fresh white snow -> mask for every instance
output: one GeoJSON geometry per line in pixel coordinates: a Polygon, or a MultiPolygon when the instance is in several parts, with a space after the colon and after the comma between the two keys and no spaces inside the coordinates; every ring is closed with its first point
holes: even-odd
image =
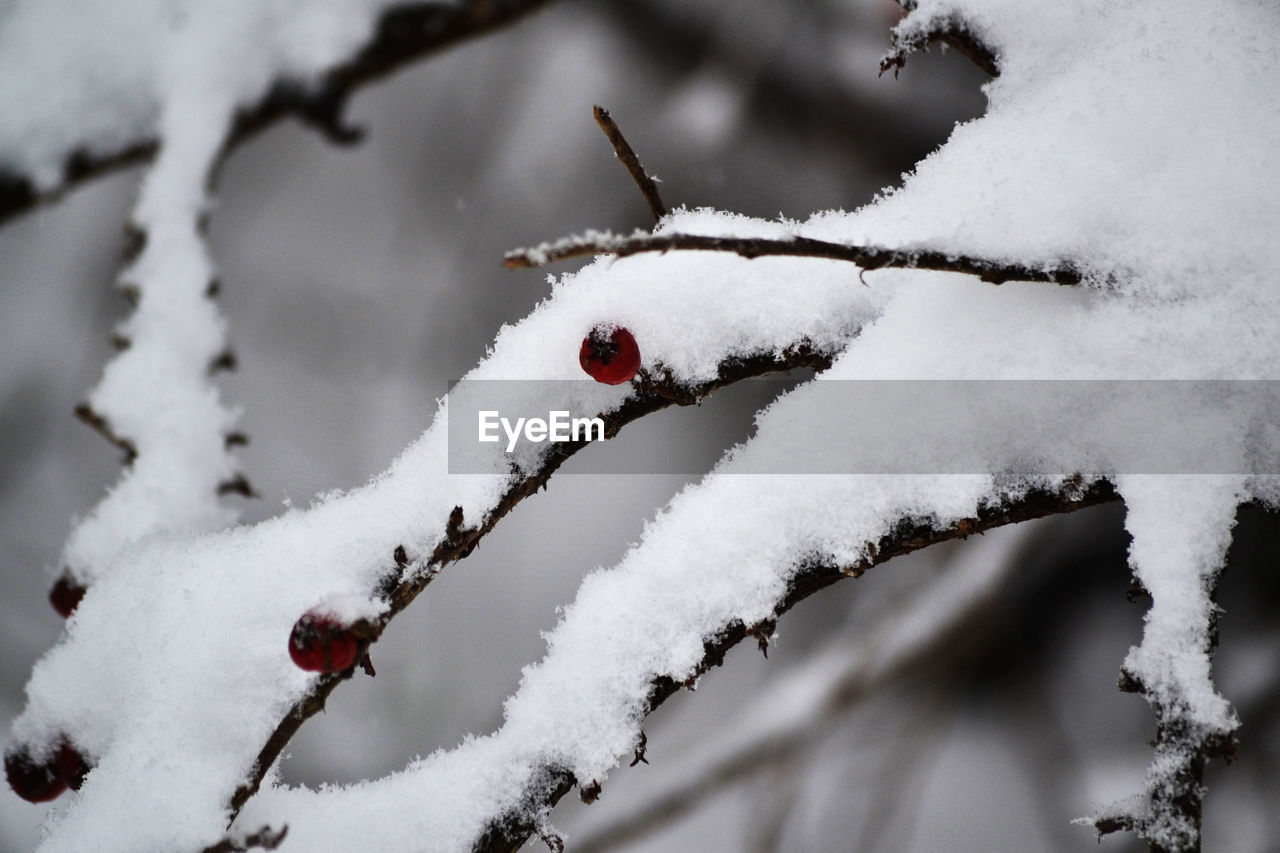
{"type": "MultiPolygon", "coordinates": [[[[988,284],[956,275],[908,270],[859,271],[834,261],[688,253],[605,259],[553,281],[550,297],[522,322],[503,329],[469,379],[578,379],[577,346],[597,323],[624,325],[637,336],[646,368],[664,367],[683,384],[711,379],[724,359],[807,344],[840,356],[825,378],[1268,378],[1280,362],[1279,230],[1280,14],[1271,3],[923,1],[903,27],[925,26],[933,16],[961,15],[997,50],[1003,74],[986,88],[990,107],[873,204],[852,213],[822,212],[803,222],[765,222],[713,211],[675,211],[661,231],[780,238],[791,234],[891,247],[918,247],[1033,264],[1072,259],[1091,275],[1084,285],[988,284]]],[[[308,608],[336,601],[366,616],[380,612],[371,592],[401,544],[418,566],[441,540],[455,505],[471,526],[491,512],[514,476],[499,448],[490,474],[448,475],[444,413],[374,482],[252,527],[237,527],[212,488],[235,470],[220,441],[236,417],[205,379],[205,367],[226,341],[222,322],[202,293],[214,268],[195,226],[206,204],[204,181],[235,106],[256,100],[278,76],[310,78],[365,39],[380,3],[98,3],[13,3],[0,30],[0,163],[54,187],[63,158],[80,142],[100,152],[142,130],[165,140],[134,214],[150,237],[145,253],[124,275],[143,295],[125,330],[135,345],[111,363],[91,402],[139,446],[138,464],[73,535],[67,557],[93,581],[64,638],[35,668],[12,740],[40,744],[65,731],[98,765],[52,820],[44,851],[199,849],[223,836],[227,800],[281,716],[313,683],[284,653],[290,626],[308,608]],[[85,65],[58,69],[30,34],[71,19],[62,37],[85,65]],[[49,91],[76,93],[55,116],[49,91]],[[83,77],[104,66],[114,69],[85,88],[83,77]]],[[[584,783],[601,779],[636,746],[645,696],[654,677],[688,678],[703,655],[703,640],[737,619],[749,625],[771,617],[799,560],[814,554],[853,564],[902,517],[945,525],[1033,484],[982,474],[963,476],[734,476],[734,471],[785,438],[812,385],[786,396],[761,415],[756,436],[669,504],[617,567],[591,573],[507,706],[504,727],[373,782],[312,792],[268,784],[239,817],[237,831],[288,824],[283,850],[465,850],[492,817],[518,805],[539,767],[567,767],[584,783]]],[[[1175,694],[1203,726],[1229,731],[1235,717],[1211,684],[1202,627],[1209,608],[1204,580],[1221,561],[1238,501],[1276,495],[1266,479],[1117,478],[1129,508],[1135,570],[1155,598],[1144,639],[1126,665],[1160,694],[1175,694]]],[[[547,407],[607,413],[625,401],[630,388],[581,385],[547,407]]],[[[858,419],[827,424],[830,431],[856,437],[858,419]]]]}

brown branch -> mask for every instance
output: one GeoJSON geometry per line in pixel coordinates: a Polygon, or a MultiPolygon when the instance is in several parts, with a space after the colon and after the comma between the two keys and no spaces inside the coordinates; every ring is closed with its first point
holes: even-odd
{"type": "Polygon", "coordinates": [[[1071,262],[1059,261],[1037,266],[950,254],[934,250],[914,249],[901,250],[836,243],[799,236],[783,239],[724,237],[689,234],[670,234],[654,235],[639,233],[625,238],[605,232],[565,239],[531,248],[513,250],[504,256],[504,266],[511,269],[532,268],[571,258],[609,254],[621,257],[650,252],[687,251],[711,251],[733,253],[748,259],[770,256],[807,257],[852,262],[865,272],[882,268],[905,268],[952,272],[979,276],[982,281],[997,284],[1012,281],[1042,282],[1064,285],[1078,285],[1084,278],[1083,271],[1071,262]]]}
{"type": "MultiPolygon", "coordinates": [[[[630,843],[668,825],[731,785],[786,762],[824,740],[837,723],[871,697],[892,686],[915,679],[933,683],[967,678],[961,659],[991,642],[997,623],[989,617],[996,597],[1012,571],[1013,556],[1025,550],[1020,544],[1000,557],[1002,568],[987,578],[978,593],[957,595],[955,588],[931,586],[917,591],[910,603],[881,615],[875,624],[862,631],[858,645],[850,647],[847,639],[839,638],[831,644],[843,662],[839,669],[827,675],[819,690],[822,698],[782,727],[761,730],[726,754],[715,755],[695,772],[668,785],[629,813],[574,839],[574,853],[597,853],[630,843]],[[903,624],[916,624],[922,614],[927,614],[931,633],[922,639],[904,643],[895,636],[903,624]]],[[[775,694],[788,686],[784,683],[762,700],[767,706],[775,694]]],[[[862,843],[852,849],[875,849],[874,844],[862,843]]],[[[882,814],[886,809],[871,808],[867,814],[882,814]]],[[[737,740],[731,731],[724,739],[732,743],[737,740]]],[[[947,568],[948,577],[962,568],[947,568]]]]}
{"type": "MultiPolygon", "coordinates": [[[[304,90],[295,84],[277,83],[259,103],[243,109],[237,116],[222,155],[280,119],[292,115],[323,132],[330,140],[345,144],[357,140],[360,131],[345,124],[342,117],[345,102],[355,89],[427,55],[448,48],[463,40],[504,27],[545,5],[548,0],[468,0],[459,4],[407,2],[389,9],[382,15],[372,39],[358,54],[326,73],[318,86],[304,90]]],[[[0,224],[35,207],[58,199],[64,192],[93,177],[151,160],[159,147],[155,138],[139,138],[123,143],[115,153],[90,156],[80,149],[70,154],[65,165],[62,185],[50,192],[39,192],[29,178],[0,168],[0,224]]]]}
{"type": "Polygon", "coordinates": [[[638,158],[607,110],[597,104],[593,109],[594,118],[613,146],[616,155],[626,168],[642,194],[656,223],[667,214],[667,210],[661,199],[657,188],[652,178],[644,169],[638,158]]]}
{"type": "Polygon", "coordinates": [[[74,412],[75,416],[124,453],[123,465],[130,465],[136,460],[138,453],[136,447],[132,441],[116,434],[105,418],[94,410],[88,403],[81,403],[75,407],[74,412]]]}
{"type": "MultiPolygon", "coordinates": [[[[1169,696],[1165,691],[1151,688],[1135,673],[1122,667],[1118,683],[1120,691],[1142,694],[1157,716],[1157,733],[1152,745],[1155,752],[1139,808],[1124,803],[1118,810],[1104,813],[1092,821],[1100,837],[1122,830],[1131,832],[1147,841],[1150,853],[1197,853],[1201,851],[1205,769],[1210,759],[1219,758],[1229,763],[1239,756],[1238,745],[1233,731],[1204,725],[1196,720],[1189,700],[1185,695],[1169,696]]],[[[1217,609],[1210,611],[1203,651],[1212,659],[1218,640],[1217,609]]],[[[1220,566],[1207,581],[1210,600],[1215,608],[1221,572],[1220,566]]]]}
{"type": "Polygon", "coordinates": [[[208,849],[205,853],[244,853],[253,849],[276,850],[285,839],[288,832],[288,827],[284,825],[279,831],[275,831],[265,825],[257,832],[249,835],[237,841],[228,838],[208,849]]]}
{"type": "MultiPolygon", "coordinates": [[[[466,557],[495,525],[523,499],[539,491],[562,463],[591,442],[573,441],[551,444],[540,469],[514,483],[480,524],[466,528],[460,509],[451,514],[444,538],[431,555],[414,559],[400,546],[389,557],[387,580],[381,592],[389,604],[387,612],[371,626],[364,648],[376,640],[394,617],[403,610],[427,587],[444,565],[466,557]],[[425,566],[426,571],[411,573],[405,571],[412,561],[425,566]]],[[[816,350],[805,344],[799,344],[779,354],[771,352],[752,357],[730,359],[721,363],[716,379],[690,388],[675,389],[664,382],[646,378],[636,393],[613,412],[604,416],[607,437],[615,435],[624,425],[668,406],[694,403],[718,389],[748,378],[799,368],[826,369],[834,354],[816,350]]],[[[246,780],[233,792],[228,805],[232,819],[259,787],[266,773],[305,720],[322,710],[332,690],[355,673],[355,666],[344,672],[320,676],[309,692],[286,713],[262,748],[246,780]]]]}
{"type": "Polygon", "coordinates": [[[895,78],[910,54],[924,50],[933,42],[940,42],[957,50],[979,68],[994,78],[1000,76],[999,63],[995,51],[984,43],[963,21],[953,17],[944,17],[931,22],[926,29],[910,32],[906,37],[900,37],[895,29],[892,38],[893,49],[881,60],[879,71],[880,75],[893,68],[895,78]]]}
{"type": "MultiPolygon", "coordinates": [[[[942,541],[965,537],[1004,525],[1073,511],[1119,499],[1120,495],[1108,481],[1101,480],[1085,486],[1070,481],[1059,492],[1034,491],[1016,500],[983,506],[972,518],[941,527],[907,518],[901,519],[894,531],[882,537],[869,552],[873,556],[855,566],[840,566],[821,559],[799,565],[784,597],[779,601],[775,615],[780,616],[804,599],[850,575],[856,576],[894,557],[919,550],[942,541]]],[[[494,820],[473,847],[473,853],[494,853],[517,850],[532,834],[530,814],[549,809],[578,782],[569,770],[544,766],[537,774],[527,790],[544,790],[547,796],[531,810],[527,804],[494,820]]],[[[735,622],[724,627],[719,634],[704,641],[704,657],[696,670],[699,675],[722,663],[728,650],[752,634],[750,626],[735,622]]],[[[653,681],[644,713],[649,714],[686,684],[662,675],[653,681]]]]}

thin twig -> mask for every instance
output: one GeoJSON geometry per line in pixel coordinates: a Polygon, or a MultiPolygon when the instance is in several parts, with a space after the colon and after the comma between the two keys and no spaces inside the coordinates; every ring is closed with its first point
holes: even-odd
{"type": "Polygon", "coordinates": [[[976,275],[983,281],[996,284],[1012,281],[1043,282],[1064,285],[1077,285],[1085,278],[1080,268],[1070,262],[1056,261],[1037,266],[978,258],[923,249],[892,249],[836,243],[799,236],[783,239],[724,237],[690,234],[636,234],[621,237],[608,232],[590,232],[580,237],[572,237],[534,247],[514,250],[504,255],[504,266],[511,269],[532,268],[571,258],[609,254],[622,257],[648,252],[689,251],[715,251],[737,254],[748,259],[770,256],[812,257],[855,263],[863,272],[883,268],[911,268],[976,275]]]}
{"type": "Polygon", "coordinates": [[[927,31],[895,43],[894,47],[881,61],[879,68],[880,75],[891,69],[896,77],[910,54],[924,50],[929,42],[938,41],[955,49],[992,78],[999,76],[999,66],[995,53],[963,25],[947,22],[947,28],[927,31]]]}
{"type": "MultiPolygon", "coordinates": [[[[881,61],[879,71],[881,77],[888,69],[893,69],[895,78],[910,54],[924,50],[933,42],[938,41],[957,50],[983,71],[994,78],[1000,75],[999,61],[996,51],[978,36],[965,21],[953,15],[946,15],[930,21],[926,27],[914,29],[903,35],[900,28],[895,28],[892,34],[892,49],[881,61]]],[[[905,2],[900,3],[909,14],[915,12],[917,4],[912,0],[905,2]]]]}
{"type": "Polygon", "coordinates": [[[642,194],[656,222],[658,222],[667,214],[667,210],[661,199],[657,188],[651,176],[645,171],[638,158],[607,110],[597,104],[593,110],[594,118],[613,146],[616,155],[626,168],[642,194]]]}

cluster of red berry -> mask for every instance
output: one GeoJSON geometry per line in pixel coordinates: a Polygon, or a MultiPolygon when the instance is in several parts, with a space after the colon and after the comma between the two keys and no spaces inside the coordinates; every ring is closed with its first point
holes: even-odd
{"type": "MultiPolygon", "coordinates": [[[[289,653],[294,663],[303,670],[323,673],[342,672],[356,664],[361,652],[361,640],[355,627],[344,623],[334,615],[311,609],[294,624],[288,643],[289,653]]],[[[638,345],[630,330],[620,327],[596,327],[582,342],[579,355],[582,368],[598,382],[615,385],[630,381],[637,373],[641,363],[638,345]]]]}
{"type": "MultiPolygon", "coordinates": [[[[289,635],[288,650],[292,661],[303,670],[322,673],[344,672],[356,664],[361,654],[362,632],[331,614],[312,609],[298,619],[289,635]]],[[[18,795],[32,802],[45,802],[55,798],[68,788],[78,790],[90,766],[85,758],[65,736],[48,755],[38,760],[25,745],[6,752],[4,763],[8,783],[18,795]]],[[[633,334],[624,327],[600,327],[593,329],[582,341],[579,354],[580,365],[593,379],[604,384],[617,385],[630,381],[639,371],[641,360],[638,344],[633,334]]],[[[67,573],[54,584],[49,597],[54,609],[66,619],[73,612],[86,590],[67,573]]]]}
{"type": "MultiPolygon", "coordinates": [[[[32,747],[26,744],[15,744],[5,751],[4,765],[7,782],[17,795],[33,803],[48,802],[58,797],[68,788],[78,790],[90,768],[87,758],[76,748],[68,737],[64,735],[58,739],[56,746],[42,755],[33,752],[32,747]]],[[[49,601],[61,617],[68,618],[78,605],[86,589],[65,572],[57,581],[49,593],[49,601]]]]}

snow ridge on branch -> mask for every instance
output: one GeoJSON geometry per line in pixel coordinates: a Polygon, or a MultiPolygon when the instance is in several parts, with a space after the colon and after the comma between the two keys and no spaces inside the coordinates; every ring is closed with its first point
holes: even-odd
{"type": "Polygon", "coordinates": [[[403,841],[440,826],[442,805],[421,807],[407,818],[403,803],[434,804],[447,788],[475,806],[458,815],[448,837],[439,839],[440,850],[512,851],[533,835],[546,835],[545,814],[574,785],[596,793],[608,770],[639,744],[641,720],[678,691],[692,686],[742,640],[771,634],[774,622],[808,595],[902,554],[1011,523],[1115,500],[1118,496],[1106,482],[1085,485],[1073,478],[1055,488],[1006,496],[985,477],[921,477],[898,488],[871,478],[735,477],[726,473],[685,494],[650,527],[640,545],[615,569],[589,577],[558,628],[548,637],[549,653],[542,663],[526,671],[520,690],[506,704],[506,724],[498,732],[412,766],[403,773],[358,790],[266,790],[248,804],[240,820],[252,826],[271,816],[291,826],[282,850],[340,850],[355,839],[343,837],[342,813],[358,808],[374,827],[399,823],[375,841],[392,849],[407,849],[403,841]],[[832,533],[813,507],[851,499],[866,502],[844,530],[832,533]],[[721,525],[708,527],[705,509],[722,501],[727,491],[742,493],[734,505],[759,509],[722,518],[721,525]],[[691,525],[714,546],[682,560],[673,560],[674,548],[691,525]],[[783,557],[815,535],[845,556],[783,557]],[[802,488],[812,497],[790,514],[766,496],[782,491],[789,503],[802,488]],[[891,528],[866,542],[851,531],[884,524],[891,528]],[[744,564],[744,554],[758,554],[761,540],[778,540],[761,557],[744,564]],[[606,604],[617,599],[631,602],[631,617],[606,604]],[[382,809],[394,810],[398,821],[382,820],[382,809]],[[584,655],[597,663],[584,669],[584,655]],[[724,548],[739,539],[742,548],[724,548]]]}

